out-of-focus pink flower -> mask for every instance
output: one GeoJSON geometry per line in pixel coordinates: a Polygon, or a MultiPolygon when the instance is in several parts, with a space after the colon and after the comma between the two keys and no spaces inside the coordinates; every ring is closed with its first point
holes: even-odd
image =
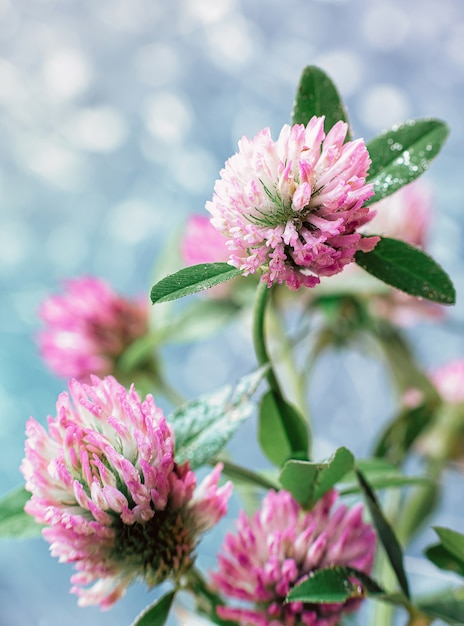
{"type": "Polygon", "coordinates": [[[464,402],[464,359],[458,359],[448,363],[434,371],[431,375],[432,381],[440,394],[445,401],[450,404],[459,404],[464,402]]]}
{"type": "Polygon", "coordinates": [[[170,577],[177,581],[192,564],[199,535],[211,527],[225,514],[232,484],[218,488],[221,465],[217,466],[195,492],[196,479],[187,462],[181,465],[175,464],[173,435],[162,413],[150,394],[142,402],[133,387],[128,391],[111,376],[101,380],[93,376],[90,385],[70,380],[69,393],[64,392],[58,397],[56,417],[48,416],[48,432],[32,418],[27,423],[26,453],[21,469],[26,480],[26,489],[33,494],[25,508],[39,523],[47,525],[42,534],[51,545],[51,553],[62,562],[74,563],[77,573],[72,576],[72,591],[78,595],[80,605],[100,604],[102,608],[108,608],[124,594],[128,585],[136,579],[142,579],[151,587],[170,577]]]}
{"type": "Polygon", "coordinates": [[[349,601],[344,604],[305,604],[298,602],[284,604],[284,599],[293,586],[316,570],[335,565],[352,567],[369,574],[373,563],[376,541],[374,532],[370,525],[363,522],[361,505],[356,506],[350,510],[343,506],[331,510],[338,495],[334,490],[325,494],[310,512],[305,512],[287,491],[270,492],[265,497],[260,510],[249,520],[242,511],[237,522],[237,533],[227,535],[221,552],[218,557],[219,570],[211,575],[213,583],[227,598],[235,598],[250,606],[230,607],[218,607],[218,613],[221,618],[235,620],[242,626],[293,626],[300,624],[311,626],[333,626],[338,623],[343,612],[353,610],[358,606],[358,602],[349,601]]]}
{"type": "MultiPolygon", "coordinates": [[[[431,189],[423,181],[417,180],[399,190],[394,194],[372,205],[376,211],[376,215],[365,230],[369,232],[403,240],[412,245],[422,248],[426,247],[431,228],[433,210],[431,189]]],[[[414,297],[397,290],[389,290],[386,295],[371,298],[371,306],[376,315],[387,319],[401,326],[409,326],[417,323],[419,319],[437,320],[442,319],[446,313],[444,307],[436,303],[414,297]]]]}
{"type": "Polygon", "coordinates": [[[212,225],[208,216],[204,215],[193,215],[188,218],[182,242],[181,250],[183,259],[186,265],[192,265],[204,263],[225,262],[229,259],[229,252],[226,246],[226,239],[212,225]]]}
{"type": "Polygon", "coordinates": [[[422,320],[437,321],[443,319],[446,313],[444,307],[437,303],[428,300],[420,299],[397,290],[391,290],[388,294],[382,295],[377,295],[371,299],[370,303],[372,310],[376,316],[386,319],[401,327],[410,327],[422,320]]]}
{"type": "MultiPolygon", "coordinates": [[[[194,215],[188,218],[184,235],[182,240],[181,251],[183,259],[186,265],[193,265],[205,263],[227,262],[229,256],[229,252],[226,246],[226,240],[223,235],[216,230],[212,225],[209,217],[205,215],[194,215]]],[[[205,294],[210,297],[220,299],[224,299],[230,296],[235,281],[229,281],[216,286],[206,291],[205,294]]]]}
{"type": "MultiPolygon", "coordinates": [[[[443,462],[445,458],[450,461],[455,461],[461,469],[464,469],[464,359],[456,359],[428,373],[430,378],[444,402],[435,412],[433,421],[420,437],[417,443],[417,449],[425,456],[443,462]]],[[[407,398],[419,392],[415,389],[410,389],[405,394],[407,398]]],[[[421,396],[413,408],[418,405],[425,399],[421,396]]]]}
{"type": "Polygon", "coordinates": [[[319,283],[319,276],[331,276],[340,272],[353,258],[356,250],[371,251],[379,240],[375,237],[362,238],[357,230],[371,219],[375,214],[362,204],[373,195],[372,184],[366,184],[366,176],[371,161],[363,139],[344,143],[348,128],[347,124],[340,121],[325,135],[324,130],[324,117],[313,117],[307,125],[283,126],[277,141],[273,141],[268,127],[261,131],[251,140],[244,136],[239,143],[239,151],[228,160],[215,185],[213,199],[205,205],[212,216],[212,223],[228,240],[229,262],[247,275],[262,271],[262,279],[269,284],[286,282],[292,290],[301,286],[312,287],[319,283]]]}
{"type": "Polygon", "coordinates": [[[371,206],[377,211],[375,216],[365,231],[377,234],[400,239],[418,247],[425,248],[429,237],[431,226],[433,209],[432,194],[430,187],[420,179],[403,187],[390,196],[379,201],[371,206]]]}
{"type": "Polygon", "coordinates": [[[84,277],[65,281],[63,294],[50,296],[42,304],[39,310],[39,316],[46,326],[38,334],[39,349],[44,360],[53,372],[61,377],[88,380],[91,374],[102,376],[113,372],[115,362],[129,344],[148,332],[148,316],[149,308],[145,302],[128,300],[115,293],[107,283],[94,277],[84,277]]]}

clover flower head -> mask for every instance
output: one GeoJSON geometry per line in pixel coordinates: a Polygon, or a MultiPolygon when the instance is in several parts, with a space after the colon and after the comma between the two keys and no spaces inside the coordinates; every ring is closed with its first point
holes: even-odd
{"type": "Polygon", "coordinates": [[[39,331],[37,338],[40,351],[43,359],[54,373],[64,378],[75,378],[88,381],[91,374],[102,376],[113,373],[115,362],[129,344],[146,333],[148,329],[148,307],[145,302],[127,299],[115,293],[107,283],[94,277],[82,277],[65,281],[64,293],[48,297],[42,304],[39,310],[39,316],[46,326],[39,331]]]}
{"type": "Polygon", "coordinates": [[[264,499],[261,507],[250,520],[242,511],[237,522],[237,532],[228,534],[218,558],[218,571],[211,574],[213,584],[227,599],[234,598],[242,602],[240,607],[221,606],[217,610],[221,619],[234,620],[241,626],[333,626],[339,622],[342,613],[354,610],[359,604],[358,600],[339,604],[307,604],[300,602],[284,603],[285,598],[293,586],[318,569],[335,565],[352,567],[368,574],[372,567],[376,542],[374,532],[370,525],[363,522],[361,505],[351,509],[341,506],[332,510],[338,493],[332,491],[324,495],[311,510],[305,512],[291,494],[285,491],[274,492],[270,491],[264,499]]]}
{"type": "Polygon", "coordinates": [[[319,276],[331,276],[340,272],[345,266],[353,261],[356,250],[371,251],[379,240],[376,236],[362,237],[358,230],[376,214],[363,205],[373,194],[373,186],[365,182],[371,160],[363,140],[345,141],[348,125],[341,121],[336,123],[326,135],[324,131],[324,117],[314,116],[307,125],[284,125],[276,142],[272,138],[269,128],[262,129],[252,140],[243,137],[239,143],[239,151],[228,160],[215,185],[213,199],[205,204],[212,217],[211,222],[228,240],[229,262],[247,275],[262,270],[262,278],[270,285],[284,282],[293,290],[300,286],[313,287],[320,282],[319,276]]]}
{"type": "Polygon", "coordinates": [[[177,581],[192,565],[199,535],[209,529],[225,514],[232,484],[217,487],[222,467],[218,465],[196,490],[196,479],[187,462],[179,465],[174,461],[174,440],[170,427],[150,394],[142,402],[133,387],[128,391],[111,376],[102,380],[92,376],[91,385],[71,380],[68,392],[62,392],[57,401],[57,416],[48,418],[48,431],[32,418],[27,423],[26,453],[21,468],[26,481],[26,489],[33,493],[24,510],[45,526],[42,534],[50,544],[51,553],[62,562],[73,563],[76,571],[70,580],[81,605],[100,604],[102,608],[108,608],[125,593],[126,588],[136,579],[142,579],[151,587],[169,578],[177,581]]]}

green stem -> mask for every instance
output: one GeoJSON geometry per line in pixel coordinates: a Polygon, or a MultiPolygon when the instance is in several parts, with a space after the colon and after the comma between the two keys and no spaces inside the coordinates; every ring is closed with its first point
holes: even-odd
{"type": "Polygon", "coordinates": [[[285,389],[291,389],[292,393],[287,393],[287,397],[291,400],[300,411],[303,416],[309,421],[310,413],[307,401],[305,372],[299,372],[293,358],[293,347],[292,342],[285,331],[280,317],[277,311],[272,308],[268,309],[269,321],[272,327],[272,332],[279,337],[279,344],[278,349],[275,354],[276,370],[279,362],[282,366],[280,380],[285,373],[285,389]]]}
{"type": "Polygon", "coordinates": [[[264,283],[260,283],[257,289],[254,312],[253,325],[253,338],[256,355],[259,365],[267,367],[266,376],[270,389],[263,397],[259,415],[259,430],[258,439],[265,453],[275,464],[279,465],[293,454],[298,454],[298,458],[308,458],[309,439],[308,424],[305,418],[298,409],[287,401],[279,383],[266,343],[265,322],[266,307],[269,295],[269,287],[264,283]],[[278,430],[269,430],[267,422],[269,414],[273,427],[278,430]],[[285,446],[279,451],[281,445],[285,446]],[[270,443],[272,436],[274,440],[270,443]]]}
{"type": "MultiPolygon", "coordinates": [[[[382,586],[389,592],[394,589],[397,583],[397,579],[389,560],[384,550],[377,550],[374,569],[377,578],[382,586]]],[[[395,608],[391,603],[375,602],[372,606],[372,613],[370,623],[373,626],[390,626],[393,622],[395,608]]],[[[399,504],[399,494],[394,492],[389,492],[385,504],[385,511],[388,517],[391,517],[392,512],[396,512],[399,504]]]]}
{"type": "Polygon", "coordinates": [[[189,591],[195,597],[197,612],[201,615],[208,617],[214,623],[223,626],[236,626],[236,622],[220,619],[216,612],[216,607],[222,605],[226,604],[222,598],[209,587],[202,574],[196,567],[192,567],[185,576],[185,581],[184,590],[189,591]]]}
{"type": "Polygon", "coordinates": [[[283,397],[266,345],[265,332],[265,314],[270,290],[265,282],[260,282],[257,289],[254,312],[253,327],[253,340],[256,355],[259,365],[268,365],[269,367],[266,376],[270,387],[280,399],[283,397]]]}
{"type": "Polygon", "coordinates": [[[434,619],[426,615],[419,611],[410,611],[410,619],[407,626],[428,626],[433,623],[434,619]]]}
{"type": "Polygon", "coordinates": [[[269,490],[270,489],[278,490],[280,487],[277,480],[272,480],[260,474],[226,460],[222,458],[215,458],[210,461],[210,465],[214,465],[219,462],[223,464],[223,474],[232,479],[237,480],[269,490]]]}

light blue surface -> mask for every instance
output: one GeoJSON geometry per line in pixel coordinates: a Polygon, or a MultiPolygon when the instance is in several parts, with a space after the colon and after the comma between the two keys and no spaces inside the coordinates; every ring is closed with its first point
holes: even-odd
{"type": "MultiPolygon", "coordinates": [[[[462,239],[463,217],[464,4],[459,0],[339,0],[267,0],[1,0],[0,5],[0,452],[0,493],[21,482],[18,467],[23,456],[24,424],[30,414],[41,420],[54,411],[56,396],[65,386],[46,371],[38,357],[32,337],[38,326],[35,312],[44,295],[57,289],[60,278],[90,273],[108,279],[121,293],[149,292],[151,268],[168,236],[193,212],[201,212],[225,160],[236,150],[237,139],[269,125],[274,134],[288,121],[297,82],[304,65],[318,64],[332,76],[346,101],[356,136],[370,138],[388,126],[410,117],[436,116],[447,121],[453,130],[450,139],[426,177],[434,185],[437,219],[431,242],[431,251],[453,277],[459,294],[464,293],[462,239]]],[[[45,542],[0,543],[0,626],[128,625],[151,598],[143,586],[134,587],[110,613],[77,608],[75,598],[68,593],[71,569],[50,558],[45,542]]],[[[389,416],[388,383],[378,362],[355,353],[324,359],[315,372],[311,394],[318,448],[323,455],[341,443],[365,455],[381,420],[389,416]]],[[[169,375],[178,377],[187,396],[213,389],[248,370],[253,362],[248,338],[233,329],[215,343],[167,351],[169,375]]],[[[428,367],[464,354],[463,332],[423,325],[412,333],[417,351],[428,367]]],[[[462,529],[463,501],[456,503],[452,493],[462,492],[462,476],[453,473],[438,522],[462,529]]],[[[250,423],[233,446],[246,458],[256,454],[250,423]]],[[[207,538],[203,548],[212,564],[217,538],[207,538]]],[[[450,317],[456,322],[462,321],[462,297],[450,317]]],[[[411,555],[411,570],[424,570],[411,555]]],[[[417,588],[426,583],[417,577],[417,588]]]]}

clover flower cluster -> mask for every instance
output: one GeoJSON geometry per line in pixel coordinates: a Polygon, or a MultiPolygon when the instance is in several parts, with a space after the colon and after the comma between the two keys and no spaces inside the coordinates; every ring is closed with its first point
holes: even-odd
{"type": "Polygon", "coordinates": [[[369,574],[373,564],[376,541],[375,534],[371,526],[363,521],[361,504],[349,509],[343,505],[333,510],[338,494],[332,490],[323,496],[310,511],[304,511],[295,499],[287,491],[269,492],[263,501],[261,508],[250,519],[242,512],[237,522],[237,533],[228,533],[218,558],[218,571],[212,573],[211,578],[216,588],[228,598],[234,598],[242,602],[240,607],[221,606],[216,610],[221,619],[237,621],[240,626],[333,626],[339,623],[342,613],[352,611],[359,605],[358,601],[349,600],[345,603],[329,604],[307,604],[300,602],[285,603],[285,598],[294,585],[302,581],[315,570],[335,565],[348,566],[369,574]]]}
{"type": "Polygon", "coordinates": [[[225,514],[232,483],[217,487],[222,467],[218,464],[196,490],[196,479],[187,462],[180,464],[175,463],[173,434],[162,413],[149,394],[143,402],[132,387],[129,392],[112,377],[101,379],[92,376],[91,385],[72,380],[69,384],[69,392],[63,392],[56,403],[57,416],[48,418],[48,431],[32,418],[27,423],[26,455],[21,468],[32,496],[25,510],[44,526],[43,535],[51,545],[51,553],[62,562],[73,563],[77,571],[72,577],[72,591],[77,594],[81,605],[100,604],[102,608],[110,607],[135,579],[141,578],[151,587],[169,578],[177,581],[192,565],[199,536],[214,525],[225,514]]]}
{"type": "Polygon", "coordinates": [[[144,301],[130,300],[116,294],[109,285],[102,280],[92,277],[82,277],[65,281],[63,294],[50,296],[42,304],[39,310],[39,316],[44,324],[37,337],[40,351],[43,359],[54,373],[63,378],[75,378],[88,381],[91,374],[102,376],[113,373],[115,364],[128,345],[148,332],[148,306],[144,301]]]}
{"type": "Polygon", "coordinates": [[[376,236],[364,237],[357,231],[374,217],[375,213],[363,204],[373,195],[373,185],[365,182],[371,160],[363,140],[345,141],[349,126],[340,120],[328,133],[324,133],[324,117],[314,116],[307,125],[284,125],[276,142],[272,138],[269,128],[262,129],[252,140],[244,136],[239,143],[239,151],[228,160],[215,185],[213,199],[205,205],[212,216],[211,222],[228,240],[229,262],[247,275],[261,270],[262,278],[270,285],[284,282],[293,290],[300,286],[313,287],[320,282],[319,276],[333,276],[353,261],[356,251],[371,251],[379,240],[376,236]]]}

